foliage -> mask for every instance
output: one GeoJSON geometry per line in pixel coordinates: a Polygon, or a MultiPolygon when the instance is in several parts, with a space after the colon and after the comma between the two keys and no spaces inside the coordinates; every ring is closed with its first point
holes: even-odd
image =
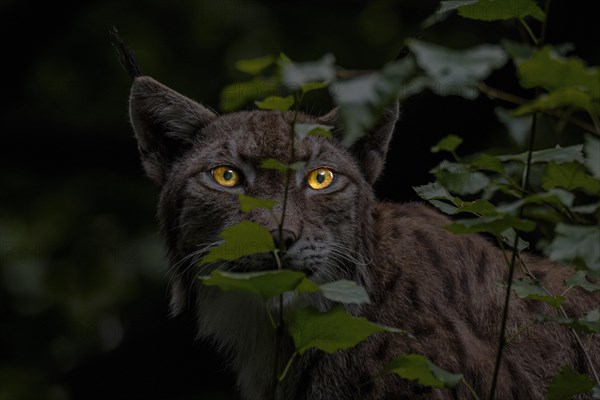
{"type": "MultiPolygon", "coordinates": [[[[530,20],[540,21],[545,29],[546,14],[534,1],[472,0],[441,3],[439,12],[446,17],[455,9],[460,17],[482,21],[517,20],[527,32],[535,47],[506,42],[502,45],[484,44],[461,50],[413,39],[406,41],[412,55],[386,65],[381,70],[349,79],[338,79],[334,57],[328,54],[314,62],[294,63],[284,54],[240,61],[236,67],[252,76],[251,80],[237,85],[269,84],[281,92],[281,96],[269,96],[255,103],[260,109],[298,112],[298,107],[307,93],[327,88],[339,110],[344,134],[340,142],[348,148],[376,123],[378,117],[389,105],[429,89],[440,96],[457,95],[471,101],[490,88],[482,82],[511,59],[517,74],[515,81],[525,89],[535,88],[535,97],[511,110],[497,108],[497,116],[517,143],[524,144],[527,136],[531,137],[527,152],[502,154],[485,152],[469,156],[458,156],[463,139],[453,134],[445,137],[430,149],[434,153],[449,153],[454,160],[444,160],[432,170],[436,182],[413,188],[419,196],[446,214],[468,214],[472,218],[456,220],[446,228],[458,234],[485,233],[496,238],[501,248],[513,249],[512,261],[506,260],[511,272],[520,252],[530,246],[521,236],[533,233],[547,237],[536,242],[552,260],[575,263],[581,269],[565,282],[592,292],[599,286],[589,282],[585,275],[600,276],[600,229],[598,224],[600,196],[597,138],[587,135],[583,144],[534,150],[533,145],[541,114],[568,117],[582,109],[591,120],[592,134],[599,135],[600,68],[588,68],[580,58],[564,56],[561,49],[544,44],[544,37],[535,35],[530,20]],[[549,234],[548,221],[556,227],[549,234]]],[[[328,352],[351,348],[376,332],[401,332],[348,314],[348,307],[337,306],[324,311],[300,306],[278,320],[269,315],[275,329],[285,325],[295,344],[295,351],[279,380],[284,378],[295,356],[313,348],[328,352]]],[[[217,270],[203,280],[206,285],[215,285],[224,290],[247,291],[260,296],[270,314],[269,300],[286,292],[301,293],[319,292],[327,299],[345,304],[369,302],[365,291],[353,282],[340,281],[318,286],[302,274],[284,269],[275,249],[270,244],[261,248],[263,252],[273,252],[278,261],[278,271],[251,273],[225,273],[217,270]]],[[[553,322],[578,331],[597,333],[600,313],[594,309],[582,318],[568,318],[561,306],[568,293],[552,294],[529,272],[525,278],[507,282],[507,297],[513,291],[521,298],[548,303],[561,312],[563,317],[539,316],[537,322],[553,322]]],[[[421,355],[411,354],[397,357],[382,370],[433,388],[454,387],[464,380],[462,376],[446,372],[421,355]]],[[[576,375],[565,366],[548,387],[548,397],[556,399],[593,390],[593,384],[589,377],[576,375]]],[[[289,131],[292,136],[320,135],[330,139],[333,126],[292,124],[289,131]]],[[[234,226],[224,230],[225,243],[216,248],[243,247],[246,233],[234,226]]],[[[287,172],[299,167],[265,159],[261,167],[287,172]]],[[[223,92],[223,108],[228,111],[253,99],[249,96],[235,102],[227,101],[228,86],[223,92]]],[[[202,262],[215,261],[214,248],[202,262]]],[[[272,207],[272,202],[261,200],[256,206],[272,207]]],[[[258,233],[258,226],[256,237],[266,237],[269,232],[258,233]]],[[[498,358],[500,363],[503,345],[501,341],[498,358]]],[[[423,26],[433,25],[431,17],[423,26]]],[[[474,397],[473,389],[465,382],[474,397]]],[[[498,367],[494,372],[494,386],[498,367]]]]}
{"type": "MultiPolygon", "coordinates": [[[[374,125],[382,111],[399,99],[405,99],[428,88],[440,96],[457,95],[472,101],[487,87],[481,82],[512,59],[518,76],[516,80],[524,89],[536,88],[535,98],[509,111],[499,108],[498,117],[512,135],[519,128],[519,143],[525,135],[531,136],[529,150],[519,154],[481,153],[459,158],[458,149],[464,141],[459,135],[448,135],[431,148],[431,152],[448,152],[454,161],[444,160],[432,170],[436,182],[414,188],[419,196],[448,215],[467,214],[472,218],[457,219],[446,228],[455,233],[486,233],[495,237],[502,248],[513,248],[512,262],[506,261],[511,272],[519,253],[530,245],[518,235],[536,233],[542,235],[546,221],[559,221],[552,237],[537,242],[547,244],[543,249],[552,260],[575,263],[581,269],[564,283],[568,286],[579,286],[589,291],[597,291],[599,286],[588,281],[585,275],[600,276],[599,224],[600,185],[597,153],[599,140],[589,135],[585,136],[585,154],[583,144],[534,150],[533,139],[541,113],[552,116],[584,110],[592,121],[593,134],[599,135],[600,68],[588,68],[581,59],[562,56],[560,49],[543,45],[546,13],[533,1],[514,2],[508,1],[474,0],[459,2],[441,2],[440,11],[445,15],[455,9],[461,17],[485,21],[516,19],[525,28],[536,48],[506,42],[502,45],[482,44],[465,50],[454,50],[435,44],[413,39],[406,42],[413,55],[386,65],[381,70],[349,79],[337,79],[333,56],[329,54],[314,62],[294,63],[284,54],[237,62],[238,69],[253,76],[244,85],[268,82],[282,92],[281,96],[269,96],[255,103],[260,109],[286,111],[298,106],[307,92],[327,88],[338,107],[344,133],[342,144],[349,147],[374,125]],[[542,34],[537,37],[529,24],[530,19],[542,21],[542,34]],[[533,125],[530,133],[522,122],[533,125]]],[[[248,291],[257,295],[264,301],[275,330],[285,325],[296,348],[279,380],[284,378],[295,357],[313,347],[329,353],[355,346],[375,332],[401,332],[348,314],[347,307],[337,306],[324,311],[300,306],[278,320],[270,314],[269,300],[288,291],[297,295],[320,292],[325,298],[344,304],[369,302],[365,291],[353,282],[340,281],[318,286],[301,273],[284,269],[274,248],[270,244],[261,248],[261,252],[274,252],[279,270],[254,273],[225,273],[217,270],[202,279],[206,285],[215,285],[224,290],[248,291]]],[[[527,277],[507,282],[507,297],[513,290],[518,297],[547,303],[563,313],[562,317],[539,315],[538,322],[553,322],[578,331],[598,334],[600,311],[594,309],[581,318],[568,317],[561,306],[567,294],[552,294],[529,272],[527,277]]],[[[421,355],[410,354],[397,356],[383,370],[434,388],[455,388],[463,379],[462,375],[446,372],[421,355]]],[[[548,398],[556,399],[593,390],[593,380],[563,367],[548,388],[548,398]]],[[[210,251],[202,263],[216,261],[215,251],[245,247],[248,233],[238,228],[249,224],[245,221],[238,225],[226,228],[222,236],[226,243],[210,251]]],[[[331,136],[331,126],[292,123],[289,134],[301,138],[311,135],[331,136]]],[[[265,159],[261,167],[287,172],[299,167],[265,159]]],[[[246,204],[269,208],[274,205],[268,200],[241,199],[243,212],[252,208],[246,204]]],[[[251,100],[228,102],[226,88],[223,93],[223,108],[229,110],[251,100]]],[[[269,233],[253,226],[255,237],[266,237],[269,233]]],[[[500,344],[494,384],[503,348],[500,344]]],[[[236,253],[236,259],[252,253],[244,251],[236,253]]],[[[464,381],[475,398],[472,388],[464,381]]]]}

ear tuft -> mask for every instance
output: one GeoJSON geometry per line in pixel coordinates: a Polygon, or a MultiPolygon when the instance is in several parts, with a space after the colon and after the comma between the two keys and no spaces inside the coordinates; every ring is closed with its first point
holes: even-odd
{"type": "Polygon", "coordinates": [[[148,176],[160,185],[164,181],[165,175],[173,161],[191,146],[195,137],[201,128],[216,118],[216,114],[200,104],[182,95],[147,76],[135,77],[131,88],[130,101],[130,120],[137,138],[143,166],[148,176]]]}

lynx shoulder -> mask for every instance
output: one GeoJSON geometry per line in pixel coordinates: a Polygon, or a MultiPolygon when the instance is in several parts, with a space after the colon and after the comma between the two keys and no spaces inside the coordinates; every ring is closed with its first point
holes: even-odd
{"type": "MultiPolygon", "coordinates": [[[[279,201],[272,212],[280,218],[282,199],[287,196],[285,230],[286,264],[320,283],[343,279],[353,280],[367,289],[372,304],[352,308],[352,313],[378,323],[410,331],[413,336],[376,334],[352,349],[329,354],[310,350],[298,359],[278,395],[280,399],[425,399],[468,398],[467,390],[460,386],[457,392],[430,389],[392,375],[374,379],[374,375],[394,356],[410,353],[422,353],[444,369],[462,373],[482,398],[489,389],[497,350],[507,273],[502,252],[482,237],[474,235],[456,236],[443,228],[450,220],[424,205],[383,203],[376,200],[372,186],[382,170],[398,111],[394,106],[382,114],[378,125],[347,150],[334,138],[311,136],[296,141],[293,157],[290,153],[290,114],[271,111],[239,112],[221,116],[148,77],[135,77],[130,97],[130,114],[146,174],[161,187],[158,215],[170,260],[173,312],[189,307],[197,308],[199,336],[214,340],[237,373],[239,389],[246,400],[264,400],[272,380],[274,334],[259,302],[241,293],[226,293],[201,285],[195,277],[216,268],[238,271],[256,271],[275,267],[272,257],[261,253],[228,263],[214,263],[202,269],[197,263],[217,241],[222,230],[247,218],[274,233],[278,225],[264,208],[241,214],[237,198],[240,193],[279,201]],[[305,167],[292,173],[287,193],[279,171],[260,168],[260,162],[271,157],[287,164],[303,160],[305,167]],[[318,184],[310,185],[309,176],[314,176],[318,184]]],[[[520,332],[540,313],[557,314],[551,306],[514,297],[510,303],[507,337],[511,337],[499,375],[497,399],[542,399],[550,379],[564,363],[581,372],[590,372],[589,360],[598,368],[600,364],[600,338],[581,334],[582,347],[568,330],[548,322],[520,332]]],[[[572,273],[572,268],[525,254],[522,261],[549,290],[559,293],[565,291],[564,279],[572,273]]],[[[600,304],[600,295],[573,288],[562,308],[575,318],[600,304]]],[[[334,112],[322,117],[299,114],[297,122],[337,125],[334,112]]]]}

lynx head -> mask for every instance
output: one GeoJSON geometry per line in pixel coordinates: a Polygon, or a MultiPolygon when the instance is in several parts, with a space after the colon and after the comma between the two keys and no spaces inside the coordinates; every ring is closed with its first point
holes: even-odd
{"type": "MultiPolygon", "coordinates": [[[[310,136],[294,140],[292,153],[291,125],[294,114],[271,111],[243,111],[220,116],[202,105],[170,89],[149,77],[141,76],[134,79],[130,100],[130,118],[137,138],[143,166],[148,176],[161,187],[158,215],[170,259],[174,312],[185,305],[196,276],[207,273],[216,268],[235,271],[253,271],[276,268],[273,257],[268,254],[248,256],[236,261],[220,262],[199,267],[198,263],[208,249],[219,243],[219,234],[224,228],[248,219],[263,226],[272,233],[276,243],[285,247],[286,266],[304,272],[317,282],[351,278],[368,287],[368,267],[372,250],[371,208],[374,199],[371,186],[380,174],[398,112],[396,107],[387,110],[375,128],[347,150],[335,137],[343,134],[339,128],[335,129],[333,138],[310,136]],[[256,209],[246,213],[240,211],[238,194],[277,200],[274,210],[256,209]],[[299,161],[306,163],[304,169],[290,172],[287,196],[284,172],[260,167],[262,161],[270,158],[289,164],[299,161]],[[286,200],[283,233],[279,235],[278,226],[282,217],[284,196],[286,200]]],[[[299,114],[295,118],[297,123],[317,123],[337,126],[336,111],[321,117],[299,114]]]]}

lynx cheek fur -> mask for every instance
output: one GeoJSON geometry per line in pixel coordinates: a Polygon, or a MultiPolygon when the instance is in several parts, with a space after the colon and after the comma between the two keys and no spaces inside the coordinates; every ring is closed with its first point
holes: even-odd
{"type": "MultiPolygon", "coordinates": [[[[274,231],[276,224],[267,211],[258,209],[246,214],[239,212],[238,193],[283,201],[284,185],[279,172],[258,168],[261,161],[271,157],[283,162],[306,161],[306,171],[292,175],[285,221],[288,267],[305,272],[318,283],[350,278],[366,288],[372,304],[351,309],[352,314],[363,316],[371,321],[409,331],[414,336],[376,334],[355,348],[330,355],[316,351],[301,356],[278,394],[279,399],[339,400],[344,399],[431,399],[468,398],[467,390],[461,385],[456,391],[432,390],[391,375],[370,379],[393,357],[408,353],[421,353],[446,370],[462,373],[482,398],[489,391],[497,346],[507,270],[500,251],[478,235],[458,236],[443,229],[450,220],[423,205],[376,202],[371,186],[381,172],[398,110],[388,110],[373,130],[347,151],[335,140],[313,135],[296,142],[295,160],[290,160],[289,114],[264,111],[240,112],[220,116],[148,77],[136,77],[131,90],[130,112],[145,171],[161,188],[158,216],[170,259],[172,287],[172,306],[174,313],[191,306],[198,314],[199,337],[212,340],[231,361],[244,399],[264,400],[272,381],[274,333],[259,302],[248,296],[204,287],[195,279],[200,272],[197,262],[216,241],[221,230],[246,218],[274,231]],[[335,181],[326,190],[316,191],[306,185],[305,173],[324,165],[335,171],[335,181]],[[242,184],[223,188],[210,175],[217,166],[229,166],[241,176],[242,184]]],[[[591,372],[583,352],[568,329],[546,323],[522,332],[507,346],[499,378],[496,399],[541,399],[551,378],[564,363],[581,372],[591,372]]],[[[568,267],[526,255],[525,262],[553,293],[565,290],[563,280],[573,271],[568,267]]],[[[511,301],[507,337],[511,337],[538,313],[555,314],[549,306],[516,298],[511,301]]],[[[600,304],[600,296],[573,288],[563,305],[570,316],[579,316],[600,304]]],[[[274,266],[268,254],[219,265],[227,270],[250,271],[274,266]]],[[[600,339],[580,335],[597,368],[600,363],[600,339]]],[[[300,114],[298,122],[335,124],[335,112],[321,118],[300,114]]]]}

